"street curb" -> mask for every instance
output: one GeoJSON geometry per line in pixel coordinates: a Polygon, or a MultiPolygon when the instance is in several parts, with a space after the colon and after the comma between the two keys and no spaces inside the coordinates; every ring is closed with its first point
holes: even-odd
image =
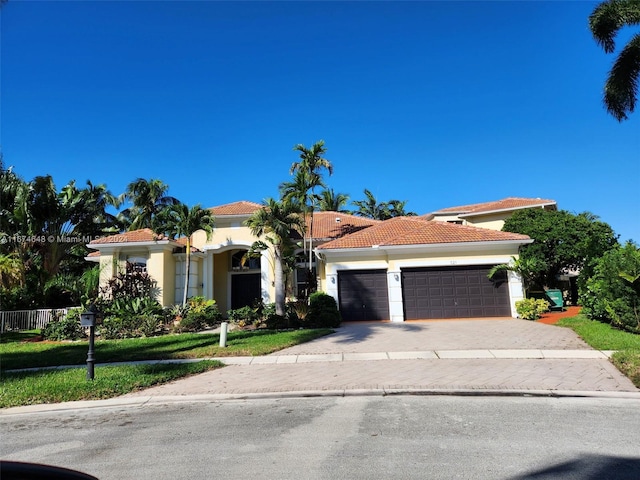
{"type": "Polygon", "coordinates": [[[15,407],[0,409],[0,417],[5,416],[67,411],[83,409],[124,407],[136,407],[140,408],[149,405],[158,405],[176,403],[197,403],[223,401],[333,397],[388,396],[449,396],[472,397],[505,397],[588,398],[632,400],[640,400],[640,392],[573,391],[567,390],[522,390],[440,389],[429,389],[413,388],[391,389],[377,388],[370,389],[303,390],[299,391],[223,394],[209,394],[170,396],[152,396],[118,397],[113,399],[86,401],[78,401],[53,404],[45,404],[15,407]]]}

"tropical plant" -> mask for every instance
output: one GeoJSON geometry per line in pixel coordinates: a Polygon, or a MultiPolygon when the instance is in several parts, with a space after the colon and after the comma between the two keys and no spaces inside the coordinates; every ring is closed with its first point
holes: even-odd
{"type": "Polygon", "coordinates": [[[214,222],[214,217],[210,210],[202,208],[199,204],[190,208],[185,204],[180,203],[166,208],[159,214],[159,224],[158,228],[160,232],[169,234],[170,238],[181,237],[185,237],[186,241],[186,249],[185,276],[183,298],[183,305],[187,305],[187,300],[189,284],[191,256],[191,249],[192,237],[194,233],[201,230],[205,232],[207,239],[210,239],[213,232],[214,222]]]}
{"type": "Polygon", "coordinates": [[[44,339],[56,341],[67,340],[75,340],[83,338],[86,334],[84,329],[80,323],[80,309],[70,309],[66,315],[61,314],[56,317],[41,330],[41,334],[44,339]]]}
{"type": "Polygon", "coordinates": [[[390,218],[401,216],[414,216],[417,214],[413,212],[406,212],[405,208],[407,201],[391,200],[387,202],[379,202],[370,190],[364,189],[365,199],[360,201],[354,201],[351,203],[359,209],[353,212],[356,215],[377,220],[386,220],[390,218]]]}
{"type": "Polygon", "coordinates": [[[156,218],[158,214],[168,206],[176,205],[180,203],[176,198],[166,195],[170,187],[158,179],[153,179],[147,180],[142,178],[138,178],[126,186],[126,190],[120,197],[121,202],[131,202],[132,206],[120,212],[119,218],[127,227],[128,231],[144,228],[149,228],[157,231],[159,226],[156,218]]]}
{"type": "Polygon", "coordinates": [[[284,255],[285,250],[290,246],[292,232],[296,231],[300,232],[304,231],[304,221],[300,214],[300,207],[295,203],[284,200],[279,202],[271,198],[265,200],[263,208],[256,211],[246,222],[253,235],[260,237],[265,237],[266,242],[272,245],[274,254],[274,276],[275,294],[276,314],[283,316],[285,312],[285,280],[283,267],[284,255]]]}
{"type": "Polygon", "coordinates": [[[620,328],[624,328],[634,332],[640,332],[640,268],[640,248],[632,242],[627,242],[625,245],[608,251],[596,262],[593,275],[584,282],[580,289],[580,301],[583,306],[583,312],[588,318],[608,323],[620,328]]]}
{"type": "Polygon", "coordinates": [[[309,242],[308,253],[308,268],[311,269],[312,262],[313,238],[313,215],[318,199],[315,193],[316,186],[323,186],[321,171],[326,170],[331,176],[333,172],[333,167],[330,161],[323,156],[327,150],[322,139],[308,148],[301,144],[294,145],[294,151],[299,152],[300,161],[293,163],[290,170],[291,174],[299,172],[306,182],[305,190],[300,190],[300,194],[303,194],[305,199],[304,203],[305,211],[308,217],[309,226],[308,231],[309,242]]]}
{"type": "MultiPolygon", "coordinates": [[[[607,111],[619,121],[627,119],[629,114],[633,112],[637,103],[638,80],[640,73],[640,33],[636,33],[619,53],[609,73],[605,83],[603,100],[607,111]]],[[[589,18],[589,26],[596,43],[602,47],[606,53],[613,53],[615,49],[615,38],[620,30],[626,26],[635,26],[640,24],[640,0],[608,0],[599,4],[593,11],[589,18]]]]}
{"type": "Polygon", "coordinates": [[[529,299],[520,300],[515,303],[517,315],[521,318],[527,320],[537,320],[541,315],[549,310],[549,301],[542,299],[527,298],[529,299]]]}
{"type": "Polygon", "coordinates": [[[349,211],[345,208],[349,201],[349,197],[347,194],[339,193],[335,193],[333,189],[326,189],[321,192],[318,203],[318,209],[321,211],[333,211],[341,213],[349,213],[349,211]]]}
{"type": "MultiPolygon", "coordinates": [[[[540,273],[546,271],[547,267],[545,263],[537,258],[521,258],[511,257],[510,263],[496,265],[490,269],[487,275],[489,279],[494,279],[496,275],[502,272],[515,272],[522,280],[525,297],[527,297],[530,290],[534,285],[535,279],[540,276],[540,273]]],[[[542,288],[542,286],[538,286],[538,288],[542,288]]]]}

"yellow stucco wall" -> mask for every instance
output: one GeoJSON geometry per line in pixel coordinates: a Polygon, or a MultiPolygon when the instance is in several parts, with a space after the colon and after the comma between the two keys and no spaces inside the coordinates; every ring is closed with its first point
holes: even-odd
{"type": "Polygon", "coordinates": [[[509,218],[513,214],[512,210],[508,212],[503,212],[489,215],[485,215],[477,217],[470,217],[466,218],[468,225],[484,228],[495,230],[501,230],[504,224],[505,220],[509,218]]]}

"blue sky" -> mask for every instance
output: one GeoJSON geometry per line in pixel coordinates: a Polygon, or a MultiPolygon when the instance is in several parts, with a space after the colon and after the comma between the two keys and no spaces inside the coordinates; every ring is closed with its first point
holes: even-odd
{"type": "MultiPolygon", "coordinates": [[[[597,2],[522,1],[468,2],[308,2],[46,1],[10,0],[1,9],[1,144],[5,162],[26,179],[50,173],[59,188],[72,179],[106,184],[117,195],[136,177],[159,178],[170,185],[170,194],[190,205],[214,206],[239,200],[256,201],[278,196],[278,184],[289,179],[289,167],[297,158],[292,146],[324,139],[335,175],[325,178],[330,187],[360,201],[366,187],[380,200],[405,199],[409,210],[425,213],[445,207],[500,199],[509,196],[551,198],[569,212],[591,211],[610,224],[622,239],[640,240],[640,111],[621,124],[605,112],[601,100],[603,82],[615,56],[605,54],[590,37],[587,20],[597,2]]],[[[622,31],[619,42],[621,46],[632,31],[622,31]]]]}

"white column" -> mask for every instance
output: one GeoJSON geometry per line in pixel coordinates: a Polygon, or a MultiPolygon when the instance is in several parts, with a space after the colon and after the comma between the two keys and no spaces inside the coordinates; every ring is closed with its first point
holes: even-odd
{"type": "Polygon", "coordinates": [[[522,280],[520,276],[516,272],[508,271],[508,281],[509,293],[511,305],[511,316],[515,318],[517,317],[517,314],[515,304],[518,301],[524,299],[524,290],[522,280]]]}
{"type": "Polygon", "coordinates": [[[206,256],[203,261],[203,275],[202,279],[203,287],[203,296],[207,299],[213,299],[214,291],[214,260],[212,251],[206,251],[206,256]]]}
{"type": "Polygon", "coordinates": [[[274,296],[272,298],[272,291],[274,292],[273,284],[274,280],[270,271],[271,262],[273,255],[270,249],[266,249],[261,252],[261,259],[260,263],[261,269],[261,292],[262,300],[265,304],[272,303],[274,296]]]}
{"type": "Polygon", "coordinates": [[[404,315],[402,294],[401,271],[388,271],[387,276],[388,291],[390,320],[393,322],[404,322],[404,315]]]}

